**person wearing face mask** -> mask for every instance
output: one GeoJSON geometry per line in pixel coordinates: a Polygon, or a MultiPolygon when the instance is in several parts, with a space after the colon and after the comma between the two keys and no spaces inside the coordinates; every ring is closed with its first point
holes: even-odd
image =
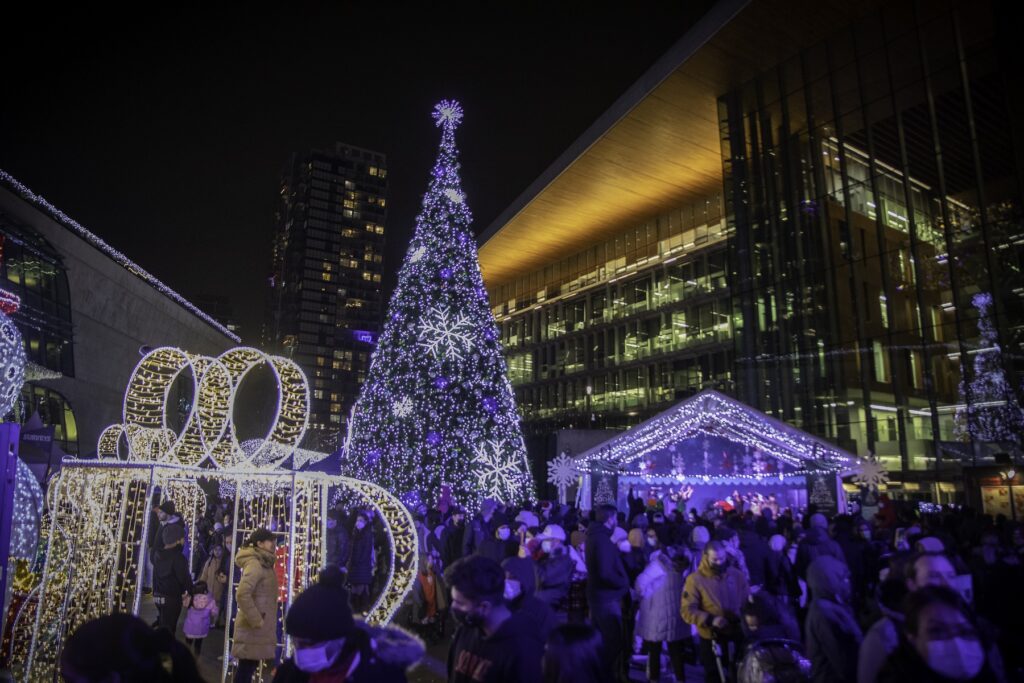
{"type": "Polygon", "coordinates": [[[947,683],[952,681],[976,683],[994,683],[1006,680],[995,672],[985,654],[992,645],[984,640],[973,618],[956,592],[944,586],[928,586],[910,594],[905,603],[903,630],[905,639],[886,661],[876,680],[880,683],[947,683]]]}
{"type": "Polygon", "coordinates": [[[475,554],[491,559],[498,563],[502,562],[505,558],[515,556],[519,548],[519,542],[517,537],[513,537],[508,523],[500,523],[490,538],[483,540],[478,547],[475,554]]]}
{"type": "Polygon", "coordinates": [[[511,557],[504,560],[501,565],[505,572],[505,601],[512,613],[521,613],[532,622],[544,641],[553,629],[558,624],[554,611],[548,604],[536,597],[536,563],[530,558],[511,557]]]}
{"type": "Polygon", "coordinates": [[[351,551],[350,533],[340,522],[341,517],[337,511],[332,510],[328,512],[325,524],[325,533],[327,544],[326,565],[346,569],[351,551]]]}
{"type": "Polygon", "coordinates": [[[370,605],[370,586],[373,580],[374,566],[374,558],[373,537],[367,513],[359,512],[356,517],[351,540],[351,551],[348,563],[348,577],[353,608],[356,612],[365,614],[370,605]]]}
{"type": "Polygon", "coordinates": [[[857,683],[858,652],[863,636],[850,604],[852,589],[849,571],[845,563],[831,556],[823,555],[812,562],[807,571],[807,581],[811,599],[805,623],[805,641],[808,657],[812,664],[812,680],[816,683],[857,683]]]}
{"type": "Polygon", "coordinates": [[[605,664],[608,670],[623,678],[627,678],[622,605],[623,597],[629,592],[630,584],[622,559],[622,545],[629,551],[630,547],[625,533],[617,525],[617,510],[614,505],[606,504],[596,508],[594,521],[588,527],[585,545],[585,552],[587,572],[587,588],[586,595],[592,624],[601,634],[604,645],[605,664]]]}
{"type": "Polygon", "coordinates": [[[743,572],[731,565],[727,547],[720,541],[710,541],[704,548],[703,556],[697,570],[687,576],[683,589],[681,601],[681,615],[686,622],[696,626],[700,637],[699,657],[705,672],[705,683],[720,683],[715,652],[712,641],[717,641],[721,648],[722,666],[728,670],[734,660],[734,653],[730,652],[730,644],[738,649],[741,634],[739,621],[740,611],[749,594],[748,583],[743,572]]]}
{"type": "Polygon", "coordinates": [[[545,644],[528,614],[511,611],[506,600],[506,573],[500,565],[485,557],[474,555],[458,561],[445,572],[452,596],[451,613],[460,625],[454,636],[447,658],[448,683],[533,683],[541,679],[541,658],[545,644]]]}
{"type": "Polygon", "coordinates": [[[345,577],[339,568],[331,566],[324,569],[316,583],[312,584],[293,601],[285,620],[285,629],[294,648],[292,654],[277,669],[272,683],[404,683],[407,679],[407,670],[422,658],[426,648],[419,639],[395,626],[373,627],[354,619],[344,585],[345,577]]]}
{"type": "Polygon", "coordinates": [[[566,539],[564,530],[558,525],[548,525],[538,537],[541,545],[541,552],[536,562],[537,583],[538,583],[537,597],[551,607],[555,612],[560,623],[565,623],[568,618],[568,596],[575,568],[575,564],[564,544],[566,539]]]}
{"type": "Polygon", "coordinates": [[[689,557],[680,555],[674,559],[661,549],[655,529],[647,529],[648,546],[651,550],[650,561],[635,581],[635,590],[639,601],[636,633],[643,642],[643,650],[647,655],[647,681],[660,681],[662,644],[666,642],[676,681],[684,681],[685,644],[690,635],[690,628],[682,619],[680,607],[684,573],[689,567],[689,557]]]}

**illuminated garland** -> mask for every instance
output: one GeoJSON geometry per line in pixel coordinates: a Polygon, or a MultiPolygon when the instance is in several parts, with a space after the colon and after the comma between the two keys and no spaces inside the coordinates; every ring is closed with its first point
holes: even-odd
{"type": "Polygon", "coordinates": [[[433,116],[442,132],[438,155],[378,344],[353,414],[342,462],[343,472],[376,482],[402,499],[427,500],[440,494],[446,484],[459,504],[475,509],[485,496],[516,504],[533,499],[534,489],[514,399],[497,328],[485,290],[470,226],[472,219],[461,184],[455,131],[464,116],[458,102],[444,100],[435,107],[433,116]]]}
{"type": "Polygon", "coordinates": [[[4,312],[0,311],[0,419],[9,414],[13,408],[18,397],[25,379],[26,359],[22,337],[16,325],[4,312]]]}
{"type": "Polygon", "coordinates": [[[114,260],[134,275],[142,279],[158,291],[176,302],[236,343],[241,340],[238,336],[138,265],[121,252],[112,247],[99,237],[79,224],[5,171],[0,168],[0,180],[23,198],[75,233],[114,260]]]}
{"type": "MultiPolygon", "coordinates": [[[[603,460],[620,468],[686,439],[698,436],[718,436],[762,452],[798,469],[798,473],[834,472],[851,468],[855,462],[854,457],[840,449],[746,406],[713,390],[708,390],[682,402],[676,406],[584,453],[577,460],[582,464],[597,464],[603,460]],[[821,464],[809,469],[805,466],[815,463],[821,464]]],[[[760,473],[752,475],[729,475],[754,479],[769,479],[776,475],[760,473]]]]}

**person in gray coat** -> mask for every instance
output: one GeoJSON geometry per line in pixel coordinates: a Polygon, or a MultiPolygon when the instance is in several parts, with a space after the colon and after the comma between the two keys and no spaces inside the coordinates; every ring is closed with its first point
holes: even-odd
{"type": "Polygon", "coordinates": [[[672,558],[659,546],[653,552],[647,565],[636,580],[635,587],[639,601],[639,610],[636,634],[643,640],[643,646],[648,658],[646,674],[649,681],[660,681],[662,643],[667,643],[670,659],[677,682],[685,680],[684,656],[686,639],[690,636],[690,626],[682,619],[680,607],[685,573],[689,565],[689,558],[683,555],[672,558]]]}

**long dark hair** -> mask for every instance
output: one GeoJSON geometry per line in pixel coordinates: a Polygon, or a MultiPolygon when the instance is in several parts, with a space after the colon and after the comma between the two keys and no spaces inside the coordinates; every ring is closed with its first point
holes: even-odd
{"type": "Polygon", "coordinates": [[[603,665],[601,653],[602,645],[600,634],[591,625],[570,623],[562,625],[554,629],[549,636],[542,661],[543,679],[544,683],[609,683],[611,679],[609,673],[603,665]]]}

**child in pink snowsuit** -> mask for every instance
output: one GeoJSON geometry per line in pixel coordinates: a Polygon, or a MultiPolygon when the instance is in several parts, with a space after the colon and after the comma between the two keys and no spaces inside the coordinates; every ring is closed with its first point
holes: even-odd
{"type": "Polygon", "coordinates": [[[190,596],[190,602],[183,626],[183,632],[187,643],[192,647],[196,658],[200,655],[203,640],[208,634],[212,623],[216,620],[219,611],[217,605],[209,591],[206,582],[199,581],[194,583],[190,596]]]}

